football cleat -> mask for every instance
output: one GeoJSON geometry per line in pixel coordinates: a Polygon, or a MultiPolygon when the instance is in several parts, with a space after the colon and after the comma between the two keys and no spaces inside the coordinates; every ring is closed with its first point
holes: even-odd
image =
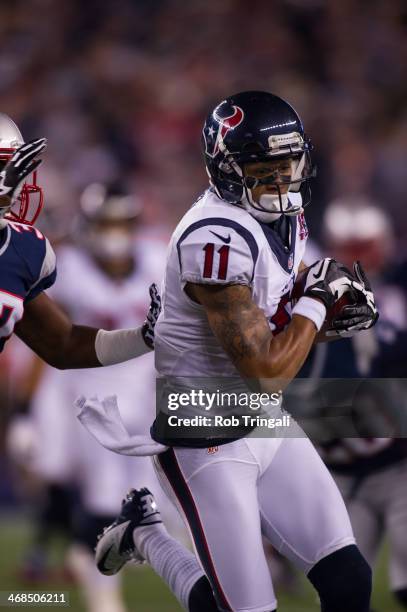
{"type": "Polygon", "coordinates": [[[99,535],[95,553],[96,566],[103,575],[115,575],[129,560],[135,564],[142,564],[145,560],[135,545],[133,538],[133,530],[139,527],[162,523],[161,516],[152,493],[146,487],[139,490],[131,489],[122,503],[121,512],[113,523],[105,528],[103,533],[99,535]]]}

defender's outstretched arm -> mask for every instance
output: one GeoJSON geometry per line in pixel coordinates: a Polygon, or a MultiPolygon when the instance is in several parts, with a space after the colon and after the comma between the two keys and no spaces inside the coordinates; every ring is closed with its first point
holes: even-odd
{"type": "Polygon", "coordinates": [[[107,331],[74,324],[58,305],[43,292],[26,304],[23,318],[15,327],[16,334],[36,353],[50,365],[59,369],[72,369],[98,367],[118,363],[135,358],[151,351],[154,346],[154,329],[161,307],[161,300],[155,285],[150,286],[151,304],[144,323],[140,328],[107,331]]]}

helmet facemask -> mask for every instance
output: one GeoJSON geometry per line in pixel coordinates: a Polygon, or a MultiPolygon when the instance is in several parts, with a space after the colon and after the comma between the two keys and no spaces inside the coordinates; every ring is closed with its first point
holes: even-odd
{"type": "Polygon", "coordinates": [[[257,219],[264,222],[271,222],[277,220],[282,214],[291,216],[300,214],[310,202],[310,194],[309,179],[315,176],[316,172],[312,164],[310,156],[310,144],[308,140],[304,140],[299,133],[293,133],[280,136],[273,136],[269,141],[269,148],[265,149],[258,143],[251,143],[245,147],[245,151],[229,152],[223,142],[219,142],[219,148],[224,156],[224,161],[219,166],[219,175],[223,174],[222,180],[227,180],[229,184],[236,185],[235,191],[240,193],[240,200],[235,204],[241,204],[257,219]],[[263,176],[258,172],[253,172],[254,168],[249,171],[247,167],[262,163],[283,162],[288,160],[291,167],[289,172],[281,172],[276,165],[276,169],[263,176]],[[273,190],[256,196],[255,189],[262,185],[272,185],[273,190]]]}
{"type": "MultiPolygon", "coordinates": [[[[31,176],[24,183],[18,195],[10,205],[5,207],[0,207],[0,217],[6,220],[23,223],[29,225],[33,225],[37,219],[42,209],[44,197],[42,188],[37,183],[37,171],[34,171],[31,176]]],[[[0,172],[12,156],[17,148],[0,148],[0,172]]]]}

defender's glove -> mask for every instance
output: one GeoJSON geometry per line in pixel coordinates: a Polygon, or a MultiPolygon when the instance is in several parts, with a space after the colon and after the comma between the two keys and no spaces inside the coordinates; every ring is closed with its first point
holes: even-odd
{"type": "Polygon", "coordinates": [[[0,196],[6,196],[10,197],[12,203],[18,197],[24,182],[27,176],[36,170],[42,160],[35,158],[45,149],[47,142],[45,138],[41,138],[29,142],[22,145],[15,151],[13,155],[8,161],[0,173],[0,196]]]}
{"type": "Polygon", "coordinates": [[[355,303],[345,306],[337,317],[333,320],[332,324],[333,330],[327,332],[327,335],[334,335],[349,336],[358,331],[371,328],[377,321],[379,316],[370,283],[362,267],[361,263],[358,261],[353,264],[354,275],[355,279],[351,284],[352,290],[351,292],[355,299],[355,303]]]}
{"type": "Polygon", "coordinates": [[[328,311],[350,288],[352,283],[355,279],[351,272],[344,266],[331,258],[326,258],[316,262],[308,268],[305,280],[303,295],[312,298],[316,298],[322,301],[328,311]]]}
{"type": "Polygon", "coordinates": [[[145,342],[149,348],[154,349],[154,328],[161,310],[161,298],[158,291],[157,285],[154,283],[150,285],[149,290],[151,300],[149,310],[147,314],[146,320],[142,327],[142,335],[145,342]]]}

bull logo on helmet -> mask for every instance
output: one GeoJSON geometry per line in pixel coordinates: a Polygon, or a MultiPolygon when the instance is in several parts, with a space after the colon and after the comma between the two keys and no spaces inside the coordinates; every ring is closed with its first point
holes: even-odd
{"type": "Polygon", "coordinates": [[[208,155],[213,158],[216,156],[220,149],[219,145],[222,143],[226,135],[230,130],[235,128],[242,123],[244,116],[243,110],[239,107],[233,105],[233,113],[230,115],[222,118],[218,116],[215,109],[213,116],[214,120],[218,123],[217,131],[211,124],[209,127],[205,127],[203,134],[205,142],[205,150],[208,155]]]}

